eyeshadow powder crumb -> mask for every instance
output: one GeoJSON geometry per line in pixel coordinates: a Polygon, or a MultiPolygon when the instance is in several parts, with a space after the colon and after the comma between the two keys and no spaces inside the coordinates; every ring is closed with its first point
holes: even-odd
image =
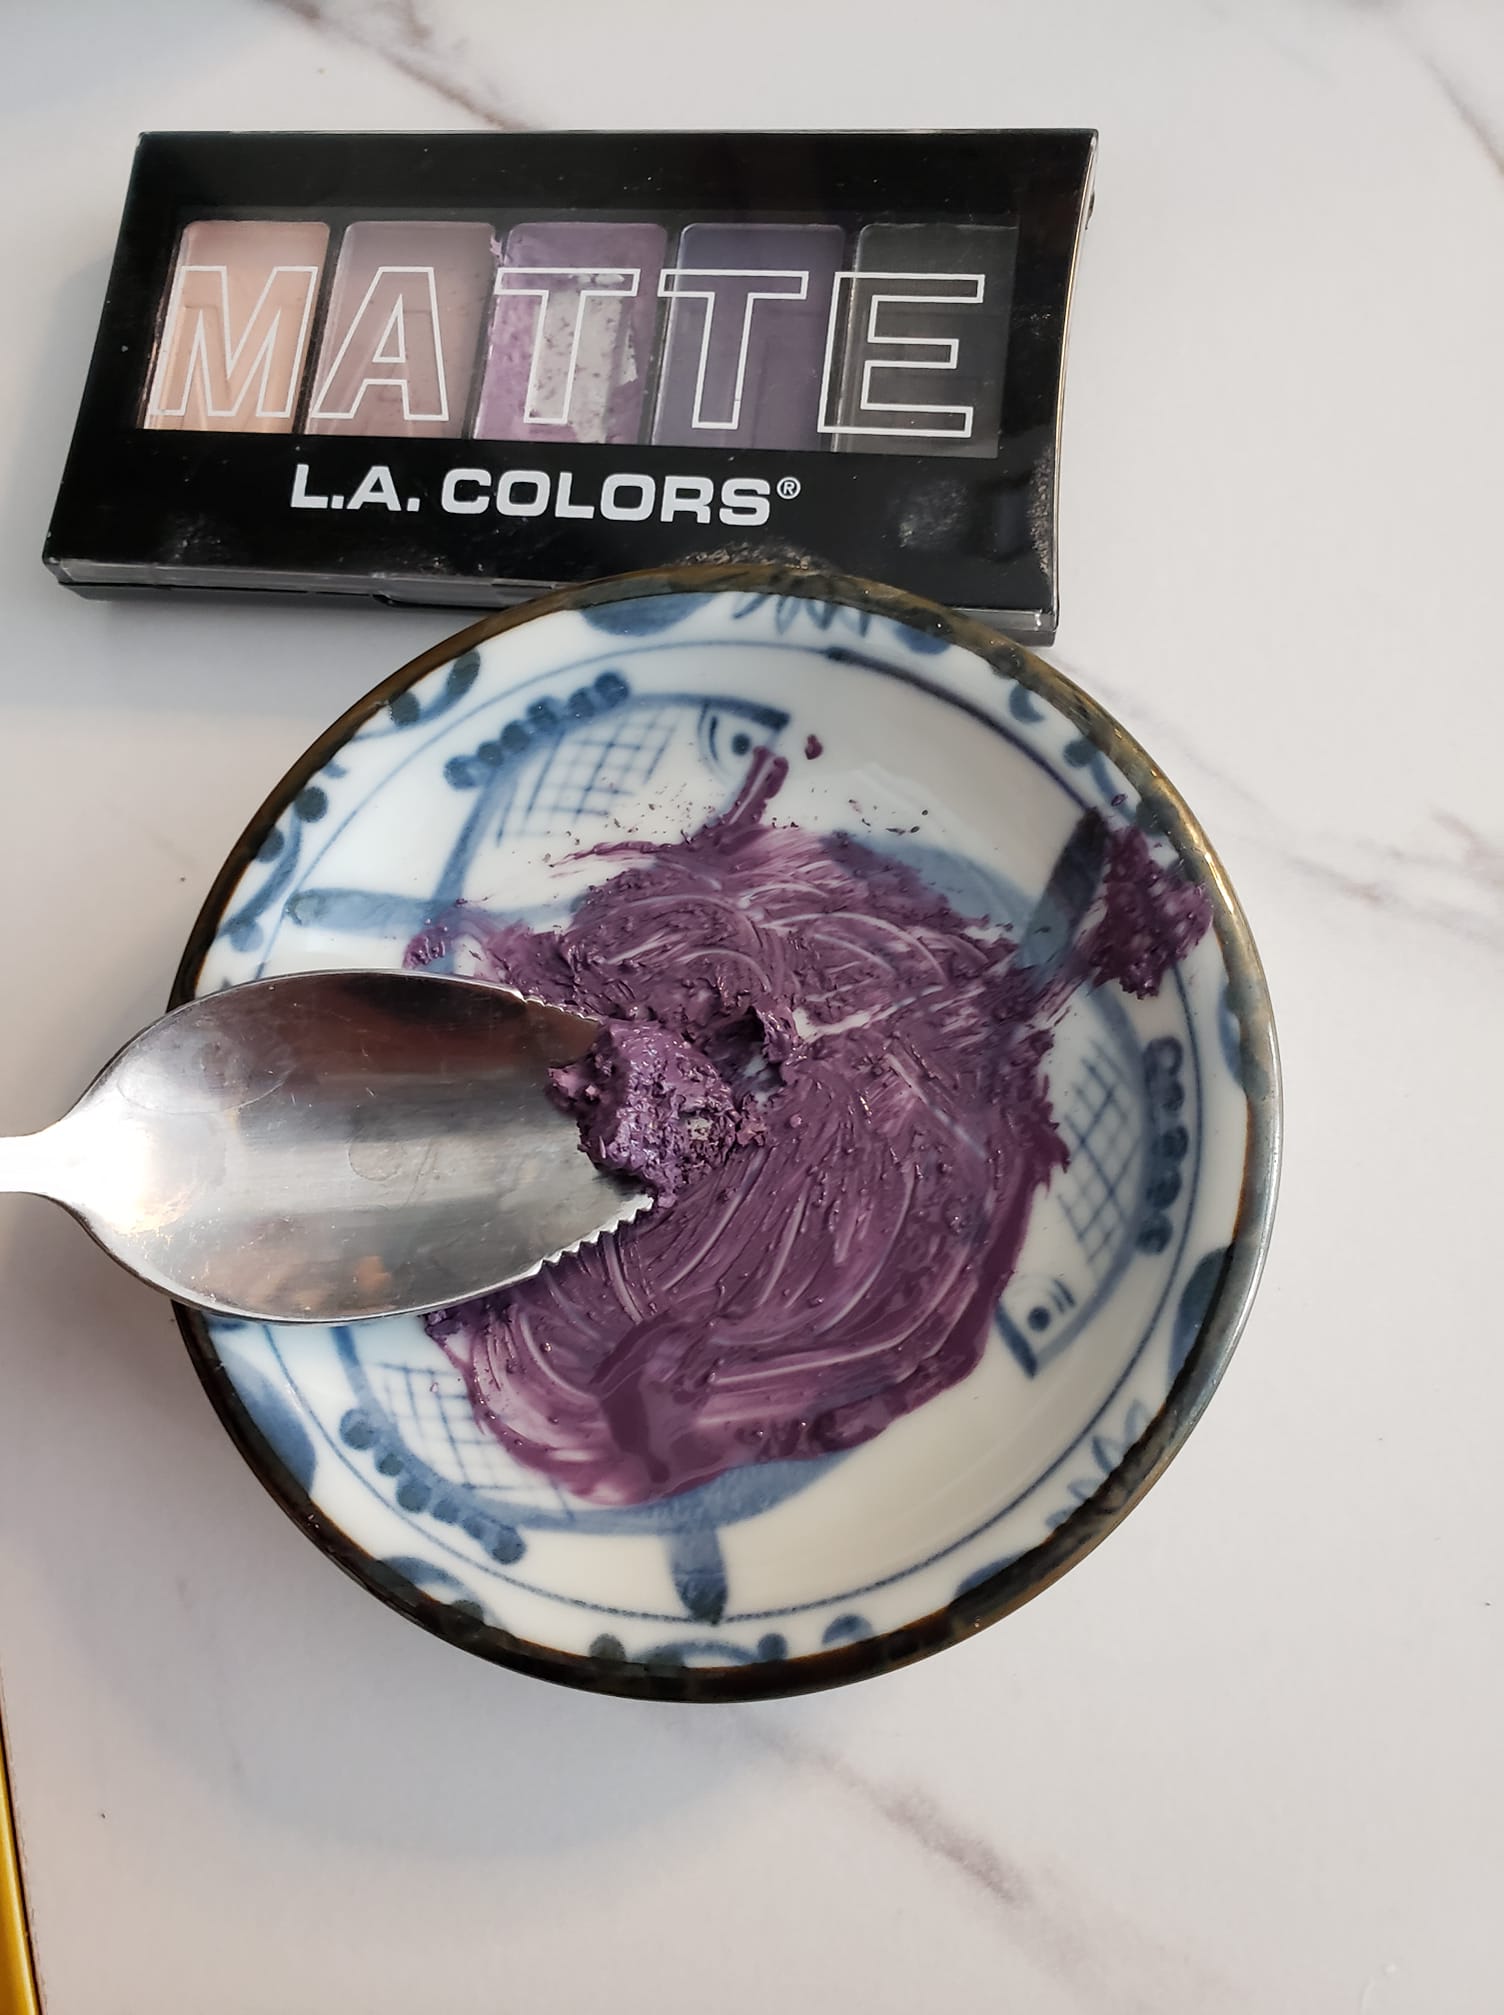
{"type": "Polygon", "coordinates": [[[1209,925],[1205,895],[1156,863],[1142,835],[1124,826],[1108,834],[1105,869],[1069,946],[1047,969],[1028,967],[996,926],[960,914],[910,869],[846,834],[816,834],[764,818],[788,765],[762,752],[730,812],[673,844],[615,842],[598,851],[624,861],[557,932],[489,926],[462,910],[411,948],[412,964],[455,950],[464,969],[602,1017],[610,1025],[592,1057],[556,1081],[602,1163],[637,1171],[659,1195],[655,1209],[528,1281],[428,1318],[429,1332],[464,1376],[477,1419],[521,1462],[587,1502],[616,1505],[661,1499],[749,1461],[808,1458],[858,1445],[966,1376],[981,1359],[998,1297],[1017,1264],[1034,1199],[1066,1160],[1043,1074],[1053,1026],[1076,987],[1113,980],[1148,994],[1209,925]]]}

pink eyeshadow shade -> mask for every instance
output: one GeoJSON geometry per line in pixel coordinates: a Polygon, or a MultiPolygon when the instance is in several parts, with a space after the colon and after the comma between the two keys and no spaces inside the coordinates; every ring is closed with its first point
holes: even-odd
{"type": "Polygon", "coordinates": [[[147,429],[281,434],[292,430],[329,236],[325,223],[231,219],[194,222],[184,229],[179,242],[141,424],[147,429]]]}

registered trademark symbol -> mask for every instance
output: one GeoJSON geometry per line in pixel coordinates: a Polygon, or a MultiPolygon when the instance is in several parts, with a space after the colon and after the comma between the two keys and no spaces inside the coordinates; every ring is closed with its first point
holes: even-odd
{"type": "Polygon", "coordinates": [[[787,500],[795,498],[800,494],[801,486],[800,480],[794,476],[785,476],[777,481],[777,493],[780,498],[787,500]]]}

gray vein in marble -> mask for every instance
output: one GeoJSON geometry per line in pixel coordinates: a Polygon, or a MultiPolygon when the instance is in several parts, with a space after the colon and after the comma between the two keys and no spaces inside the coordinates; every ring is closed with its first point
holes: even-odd
{"type": "MultiPolygon", "coordinates": [[[[1396,42],[1432,81],[1458,120],[1497,173],[1504,174],[1504,103],[1497,89],[1502,76],[1498,69],[1479,71],[1476,65],[1469,74],[1467,88],[1459,80],[1459,52],[1454,42],[1445,59],[1437,53],[1436,43],[1449,40],[1436,9],[1388,0],[1354,0],[1363,11],[1382,14],[1396,42]],[[1495,102],[1491,110],[1482,109],[1492,81],[1495,102]]],[[[1490,18],[1480,6],[1476,19],[1480,23],[1490,18]]],[[[1464,23],[1468,18],[1464,10],[1457,18],[1464,23]]]]}
{"type": "Polygon", "coordinates": [[[1230,2011],[1237,2006],[1225,1981],[1210,1979],[1189,1956],[1171,1952],[1147,1938],[1138,1927],[1076,1897],[1057,1899],[1044,1894],[1059,1884],[1030,1875],[981,1834],[960,1823],[924,1790],[868,1776],[843,1756],[777,1725],[763,1711],[747,1710],[737,1717],[743,1729],[793,1771],[815,1774],[882,1821],[964,1883],[998,1915],[1011,1942],[1078,1999],[1084,2015],[1162,2015],[1166,2007],[1183,2005],[1230,2011]]]}
{"type": "Polygon", "coordinates": [[[1432,813],[1437,825],[1459,842],[1458,854],[1379,842],[1362,842],[1358,858],[1369,863],[1368,871],[1349,869],[1315,855],[1280,849],[1286,861],[1306,878],[1397,919],[1432,926],[1493,952],[1504,952],[1504,848],[1452,814],[1432,813]],[[1460,888],[1476,899],[1473,906],[1457,902],[1452,894],[1434,894],[1408,884],[1436,880],[1448,889],[1460,888]]]}
{"type": "Polygon", "coordinates": [[[1007,1861],[991,1843],[949,1817],[933,1798],[915,1788],[883,1784],[865,1777],[838,1755],[760,1728],[758,1734],[788,1760],[819,1771],[915,1842],[922,1850],[945,1863],[1008,1912],[1033,1907],[1035,1901],[1028,1878],[1017,1864],[1007,1861]]]}
{"type": "Polygon", "coordinates": [[[318,32],[368,50],[488,128],[501,131],[525,130],[527,125],[502,99],[482,70],[483,58],[465,37],[449,34],[443,37],[422,0],[304,0],[262,0],[266,4],[301,19],[318,32]]]}
{"type": "Polygon", "coordinates": [[[1230,33],[1247,36],[1319,86],[1327,86],[1331,80],[1330,68],[1316,61],[1314,54],[1286,36],[1268,16],[1266,10],[1237,5],[1237,0],[1200,0],[1202,11],[1230,33]]]}
{"type": "Polygon", "coordinates": [[[1496,131],[1491,120],[1470,101],[1452,77],[1427,53],[1416,51],[1417,60],[1432,78],[1461,123],[1477,142],[1496,172],[1504,176],[1504,141],[1496,131]]]}
{"type": "Polygon", "coordinates": [[[1433,929],[1495,954],[1504,952],[1504,846],[1448,811],[1432,811],[1431,818],[1450,844],[1434,848],[1398,845],[1362,836],[1339,837],[1313,831],[1281,834],[1283,817],[1234,776],[1208,759],[1176,723],[1094,675],[1085,676],[1052,652],[1050,660],[1085,690],[1100,695],[1120,717],[1127,712],[1137,719],[1156,746],[1169,748],[1236,804],[1243,817],[1237,826],[1238,838],[1327,892],[1402,921],[1433,929]]]}

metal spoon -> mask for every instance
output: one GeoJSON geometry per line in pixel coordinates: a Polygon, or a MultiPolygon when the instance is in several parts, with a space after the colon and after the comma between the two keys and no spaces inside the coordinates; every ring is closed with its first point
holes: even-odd
{"type": "Polygon", "coordinates": [[[335,972],[280,977],[228,989],[178,1008],[127,1044],[63,1120],[37,1134],[0,1142],[0,1190],[36,1192],[62,1203],[118,1262],[171,1296],[216,1312],[280,1322],[332,1322],[433,1309],[517,1280],[647,1208],[649,1195],[629,1180],[598,1170],[581,1149],[577,1124],[547,1096],[548,1068],[583,1057],[600,1032],[591,1019],[476,982],[426,975],[335,972]]]}

